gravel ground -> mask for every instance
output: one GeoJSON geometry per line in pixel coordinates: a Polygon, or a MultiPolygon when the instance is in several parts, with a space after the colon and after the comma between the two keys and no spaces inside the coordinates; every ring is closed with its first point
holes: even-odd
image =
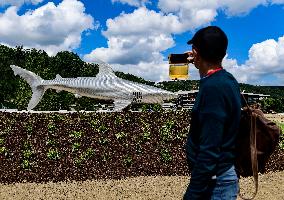
{"type": "MultiPolygon", "coordinates": [[[[20,183],[8,185],[0,185],[0,199],[3,200],[47,200],[56,199],[60,200],[71,199],[93,200],[97,199],[100,200],[109,199],[107,200],[116,199],[151,199],[155,200],[164,199],[181,199],[184,192],[187,186],[189,178],[182,176],[174,176],[172,177],[165,176],[161,177],[142,177],[130,178],[123,180],[90,181],[78,182],[65,182],[40,184],[28,183],[20,183]]],[[[284,192],[283,188],[284,184],[284,171],[279,172],[274,172],[259,176],[259,191],[256,200],[284,200],[284,192]]],[[[253,184],[252,179],[241,179],[240,184],[242,192],[246,194],[246,197],[250,195],[253,190],[253,184]]]]}
{"type": "Polygon", "coordinates": [[[275,121],[280,123],[284,123],[284,114],[265,114],[265,118],[266,117],[270,120],[275,121]]]}

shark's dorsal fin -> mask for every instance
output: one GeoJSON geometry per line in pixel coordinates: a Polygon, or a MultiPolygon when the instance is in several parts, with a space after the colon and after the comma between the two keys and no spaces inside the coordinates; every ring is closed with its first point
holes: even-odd
{"type": "Polygon", "coordinates": [[[56,76],[56,79],[61,79],[62,78],[58,73],[56,76]]]}
{"type": "Polygon", "coordinates": [[[99,75],[112,75],[116,76],[115,75],[110,65],[106,63],[102,64],[99,64],[99,75]]]}
{"type": "Polygon", "coordinates": [[[97,58],[95,58],[94,63],[99,65],[99,72],[97,76],[106,75],[116,76],[110,65],[107,63],[106,63],[103,61],[97,58]]]}

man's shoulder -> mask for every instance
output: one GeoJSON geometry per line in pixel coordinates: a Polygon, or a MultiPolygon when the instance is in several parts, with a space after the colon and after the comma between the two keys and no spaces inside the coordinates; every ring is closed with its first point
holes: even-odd
{"type": "Polygon", "coordinates": [[[233,75],[225,70],[221,70],[220,73],[216,74],[216,76],[212,76],[212,78],[209,77],[209,79],[207,81],[203,82],[202,86],[203,90],[208,91],[208,90],[222,92],[222,91],[226,92],[234,90],[239,90],[239,84],[233,75]]]}
{"type": "Polygon", "coordinates": [[[221,75],[225,78],[232,80],[237,81],[235,77],[229,72],[225,69],[223,69],[222,72],[224,73],[221,75]]]}
{"type": "Polygon", "coordinates": [[[219,83],[219,84],[224,86],[229,85],[239,85],[238,81],[236,79],[231,73],[224,69],[220,72],[222,73],[217,74],[219,75],[215,77],[217,84],[219,83]]]}
{"type": "Polygon", "coordinates": [[[233,75],[229,72],[224,69],[222,70],[221,70],[215,74],[211,75],[211,77],[207,77],[209,78],[205,81],[204,82],[203,80],[204,86],[212,86],[216,85],[215,86],[219,84],[227,84],[231,82],[237,82],[237,81],[233,75]]]}

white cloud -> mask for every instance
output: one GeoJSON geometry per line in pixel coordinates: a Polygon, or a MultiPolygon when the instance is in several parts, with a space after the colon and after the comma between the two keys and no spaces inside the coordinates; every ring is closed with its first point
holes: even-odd
{"type": "Polygon", "coordinates": [[[271,3],[274,4],[283,4],[284,2],[284,0],[271,0],[271,3]]]}
{"type": "Polygon", "coordinates": [[[179,17],[179,19],[183,26],[183,31],[189,30],[190,29],[192,30],[196,28],[209,23],[213,21],[217,15],[217,10],[219,5],[218,1],[214,0],[190,0],[192,1],[184,0],[159,0],[158,5],[162,12],[167,13],[172,13],[179,17]]]}
{"type": "Polygon", "coordinates": [[[8,8],[4,13],[0,14],[0,42],[11,46],[22,45],[27,48],[37,48],[45,50],[51,55],[63,50],[71,50],[77,48],[81,42],[81,34],[85,31],[95,28],[94,20],[91,15],[86,15],[84,6],[80,1],[74,0],[63,0],[57,7],[52,1],[32,11],[29,11],[22,15],[17,15],[18,8],[13,6],[8,8]]]}
{"type": "Polygon", "coordinates": [[[128,4],[128,5],[137,7],[145,5],[147,3],[149,3],[149,0],[112,0],[112,3],[117,2],[119,2],[123,4],[128,4]]]}
{"type": "Polygon", "coordinates": [[[159,80],[160,81],[164,81],[169,80],[169,71],[168,63],[164,61],[160,62],[140,62],[139,64],[135,65],[127,64],[129,65],[123,65],[115,64],[113,65],[113,69],[117,71],[121,71],[135,75],[139,77],[143,77],[146,80],[155,81],[159,80]]]}
{"type": "Polygon", "coordinates": [[[109,38],[108,44],[109,48],[98,48],[94,50],[89,54],[85,55],[84,59],[88,61],[92,61],[92,57],[97,57],[105,61],[110,63],[129,64],[137,64],[140,62],[150,62],[159,60],[163,62],[163,57],[160,51],[164,50],[172,46],[174,42],[172,38],[163,34],[156,36],[149,36],[146,38],[141,38],[133,36],[131,37],[125,37],[121,38],[113,37],[109,38]]]}
{"type": "Polygon", "coordinates": [[[98,48],[94,50],[89,54],[85,56],[85,60],[91,61],[93,56],[94,56],[111,63],[124,64],[137,64],[140,62],[153,62],[157,63],[157,61],[163,62],[163,55],[159,52],[166,50],[174,45],[174,41],[171,35],[171,33],[180,29],[180,24],[178,21],[176,16],[165,16],[161,13],[157,13],[153,11],[150,11],[143,7],[142,7],[129,14],[122,14],[114,19],[107,20],[107,25],[108,29],[103,33],[108,39],[108,48],[98,48]]]}
{"type": "Polygon", "coordinates": [[[182,31],[181,23],[179,21],[177,16],[169,14],[170,15],[164,15],[163,13],[159,13],[152,10],[148,10],[146,7],[141,7],[137,9],[132,13],[128,14],[123,13],[119,16],[113,19],[108,19],[106,23],[108,30],[103,33],[106,37],[117,36],[126,36],[133,35],[144,36],[148,34],[152,34],[166,33],[164,34],[178,33],[182,31]]]}
{"type": "MultiPolygon", "coordinates": [[[[200,11],[213,13],[217,13],[218,10],[225,10],[226,14],[230,16],[246,14],[247,13],[258,6],[263,5],[265,6],[273,4],[283,4],[284,0],[251,0],[247,1],[243,0],[190,0],[159,0],[158,5],[161,10],[166,13],[174,13],[179,16],[183,20],[193,20],[196,18],[200,17],[199,14],[200,11]],[[189,19],[188,16],[193,16],[189,19]]],[[[208,22],[213,21],[215,16],[209,14],[207,17],[208,22]]]]}
{"type": "Polygon", "coordinates": [[[8,6],[6,5],[18,6],[18,7],[24,4],[31,4],[35,5],[40,3],[44,1],[45,0],[1,0],[0,2],[0,6],[8,6]]]}
{"type": "Polygon", "coordinates": [[[252,10],[254,8],[260,5],[266,5],[270,2],[267,0],[251,0],[247,1],[233,0],[221,0],[220,3],[220,7],[221,5],[223,10],[224,9],[227,15],[231,16],[235,15],[246,14],[252,10]]]}
{"type": "Polygon", "coordinates": [[[260,43],[255,44],[250,48],[249,53],[249,59],[246,63],[246,65],[252,66],[256,65],[260,67],[268,67],[271,69],[270,70],[278,66],[279,62],[278,51],[278,44],[276,40],[270,39],[271,40],[267,40],[260,43]]]}
{"type": "Polygon", "coordinates": [[[226,69],[233,74],[237,78],[239,82],[242,82],[254,84],[275,85],[284,84],[284,80],[282,79],[284,76],[284,36],[278,38],[278,41],[271,39],[255,44],[250,48],[249,53],[249,58],[243,65],[238,65],[236,60],[232,59],[225,59],[223,63],[226,69]],[[268,81],[263,81],[266,76],[276,77],[272,80],[268,81]]]}

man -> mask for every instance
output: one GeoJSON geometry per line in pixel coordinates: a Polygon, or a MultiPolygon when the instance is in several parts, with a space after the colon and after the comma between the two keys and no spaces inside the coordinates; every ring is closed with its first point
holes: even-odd
{"type": "Polygon", "coordinates": [[[235,78],[222,67],[222,61],[226,53],[228,42],[227,35],[218,27],[212,26],[198,30],[188,44],[192,44],[192,52],[188,52],[190,56],[189,59],[199,71],[200,75],[200,82],[199,91],[195,101],[191,116],[191,125],[186,145],[186,153],[188,162],[191,169],[191,178],[186,192],[184,195],[184,200],[205,200],[209,199],[214,200],[236,200],[239,188],[238,179],[234,166],[235,158],[235,141],[239,126],[241,107],[241,99],[239,85],[235,78]]]}

